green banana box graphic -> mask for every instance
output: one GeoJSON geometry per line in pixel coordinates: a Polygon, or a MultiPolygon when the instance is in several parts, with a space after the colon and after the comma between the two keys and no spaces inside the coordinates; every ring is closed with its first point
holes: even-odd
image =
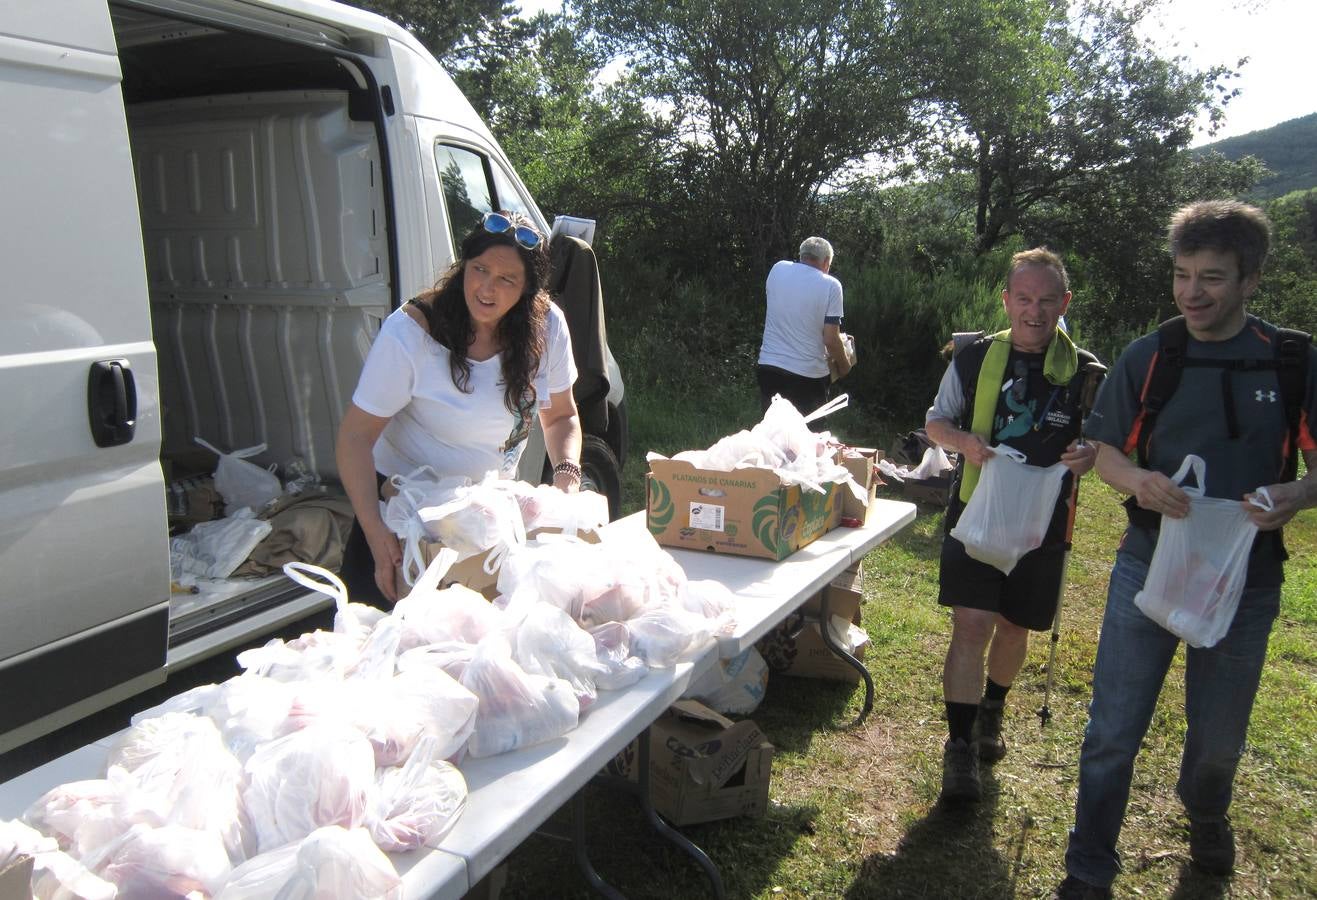
{"type": "Polygon", "coordinates": [[[647,519],[648,529],[654,535],[661,534],[671,522],[675,513],[675,509],[668,486],[660,480],[651,478],[649,482],[649,502],[647,519]]]}
{"type": "Polygon", "coordinates": [[[752,516],[752,532],[762,545],[776,555],[780,552],[778,545],[779,525],[779,496],[775,493],[763,496],[754,506],[752,516]]]}

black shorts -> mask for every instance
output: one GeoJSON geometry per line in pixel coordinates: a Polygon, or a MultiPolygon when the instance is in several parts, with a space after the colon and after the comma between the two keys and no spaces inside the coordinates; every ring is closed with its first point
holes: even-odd
{"type": "Polygon", "coordinates": [[[1054,621],[1065,562],[1065,549],[1058,545],[1041,547],[1023,556],[1008,576],[995,567],[971,558],[960,541],[948,535],[943,538],[939,576],[939,605],[958,606],[998,613],[1015,625],[1035,631],[1049,631],[1054,621]]]}

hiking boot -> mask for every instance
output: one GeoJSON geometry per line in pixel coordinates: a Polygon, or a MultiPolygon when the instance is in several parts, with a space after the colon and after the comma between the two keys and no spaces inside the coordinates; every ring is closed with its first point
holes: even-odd
{"type": "Polygon", "coordinates": [[[1194,866],[1205,873],[1216,876],[1229,876],[1234,872],[1235,850],[1233,831],[1228,819],[1224,817],[1220,819],[1200,820],[1191,819],[1189,829],[1190,856],[1194,866]]]}
{"type": "Polygon", "coordinates": [[[979,704],[973,730],[973,744],[980,760],[990,763],[994,763],[1006,755],[1007,748],[1001,733],[1002,720],[1004,709],[1004,701],[991,701],[984,699],[979,704]]]}
{"type": "Polygon", "coordinates": [[[944,746],[942,789],[940,799],[947,802],[978,802],[981,798],[981,786],[979,776],[979,760],[971,745],[961,738],[954,741],[948,740],[944,746]]]}
{"type": "Polygon", "coordinates": [[[1090,884],[1072,875],[1068,875],[1060,884],[1052,894],[1052,900],[1107,900],[1113,896],[1110,887],[1099,887],[1090,884]]]}

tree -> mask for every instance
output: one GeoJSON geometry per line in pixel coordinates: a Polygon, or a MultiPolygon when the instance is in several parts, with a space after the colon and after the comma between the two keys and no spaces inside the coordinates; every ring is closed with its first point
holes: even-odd
{"type": "Polygon", "coordinates": [[[351,5],[383,15],[410,31],[447,69],[458,69],[469,63],[477,51],[487,43],[489,34],[515,13],[516,8],[510,0],[400,0],[345,0],[351,5]]]}
{"type": "Polygon", "coordinates": [[[1084,0],[1074,5],[1037,0],[1005,0],[990,7],[999,19],[1008,9],[1019,30],[984,22],[985,44],[947,72],[941,83],[949,125],[944,149],[947,169],[974,174],[975,231],[978,251],[985,252],[1010,235],[1037,232],[1039,221],[1054,219],[1058,208],[1090,209],[1095,198],[1138,201],[1141,188],[1155,190],[1181,163],[1180,155],[1192,139],[1194,123],[1204,110],[1216,122],[1233,93],[1225,87],[1230,71],[1221,65],[1200,73],[1184,67],[1182,58],[1164,58],[1138,31],[1138,25],[1162,0],[1084,0]]]}
{"type": "Polygon", "coordinates": [[[808,5],[791,0],[699,0],[675,4],[663,0],[577,0],[583,20],[603,49],[628,61],[632,87],[671,123],[675,142],[667,150],[673,173],[685,191],[686,250],[699,267],[719,266],[720,275],[738,273],[758,283],[768,263],[794,250],[805,214],[825,184],[846,179],[864,160],[896,158],[923,128],[921,112],[928,101],[922,3],[916,0],[894,3],[833,0],[808,5]]]}

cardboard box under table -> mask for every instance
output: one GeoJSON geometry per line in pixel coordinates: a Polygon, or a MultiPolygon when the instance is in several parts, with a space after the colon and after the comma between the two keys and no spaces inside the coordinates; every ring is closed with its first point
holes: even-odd
{"type": "Polygon", "coordinates": [[[822,492],[784,484],[775,471],[748,467],[727,471],[698,469],[688,462],[668,459],[651,461],[647,482],[647,527],[658,543],[665,546],[781,560],[838,525],[843,505],[842,497],[850,488],[834,483],[826,483],[822,492]]]}
{"type": "MultiPolygon", "coordinates": [[[[757,645],[773,673],[793,676],[856,683],[864,677],[860,669],[835,653],[825,642],[821,632],[822,596],[827,593],[829,617],[858,625],[861,620],[863,574],[858,565],[846,571],[759,641],[757,645]]],[[[857,661],[863,661],[867,641],[857,645],[850,652],[857,661]]]]}
{"type": "MultiPolygon", "coordinates": [[[[734,722],[695,700],[680,700],[650,726],[650,794],[654,808],[673,825],[685,825],[745,815],[761,815],[767,808],[773,748],[753,720],[734,722]]],[[[606,773],[636,781],[639,752],[635,741],[606,766],[606,773]]]]}

